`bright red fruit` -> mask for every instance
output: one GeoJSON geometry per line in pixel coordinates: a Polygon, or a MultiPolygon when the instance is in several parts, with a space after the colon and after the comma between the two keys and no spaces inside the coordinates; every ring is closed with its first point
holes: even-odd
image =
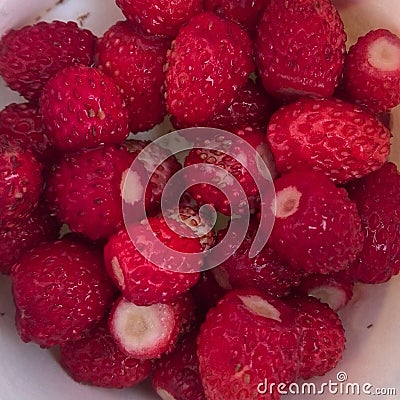
{"type": "Polygon", "coordinates": [[[90,31],[79,28],[75,22],[68,22],[54,21],[52,22],[40,22],[32,26],[27,26],[17,30],[12,30],[2,37],[0,44],[0,73],[10,88],[17,91],[28,100],[38,100],[42,90],[47,81],[63,68],[77,64],[91,66],[96,38],[90,31]]]}
{"type": "Polygon", "coordinates": [[[111,305],[115,295],[115,289],[107,274],[102,260],[101,253],[83,245],[64,240],[43,243],[23,255],[17,264],[13,268],[11,274],[13,284],[12,288],[16,309],[16,319],[17,329],[23,341],[27,342],[32,341],[43,347],[49,347],[78,339],[96,322],[102,319],[107,310],[111,305]]]}
{"type": "Polygon", "coordinates": [[[362,179],[351,182],[347,187],[351,199],[356,203],[361,218],[363,230],[366,236],[363,248],[356,261],[351,265],[350,272],[356,280],[367,283],[383,283],[400,272],[400,175],[394,163],[386,163],[383,167],[362,179]]]}
{"type": "Polygon", "coordinates": [[[72,377],[77,382],[101,387],[112,388],[120,388],[131,387],[143,381],[150,375],[152,368],[152,362],[149,360],[138,360],[123,353],[118,347],[108,329],[107,323],[102,321],[96,325],[81,339],[63,344],[60,348],[61,352],[60,362],[63,367],[72,377]]]}
{"type": "Polygon", "coordinates": [[[49,139],[59,150],[66,152],[79,150],[83,147],[95,147],[101,144],[118,144],[123,142],[128,135],[128,115],[119,90],[111,78],[95,68],[80,65],[66,68],[58,72],[45,86],[40,100],[41,110],[49,139]]]}
{"type": "Polygon", "coordinates": [[[390,151],[391,132],[371,114],[352,104],[334,99],[325,99],[303,98],[295,102],[283,107],[272,116],[268,127],[267,138],[275,159],[277,171],[283,173],[303,167],[309,167],[313,169],[322,171],[337,183],[343,183],[353,179],[362,177],[375,170],[385,163],[390,151]]]}
{"type": "Polygon", "coordinates": [[[264,87],[270,95],[284,99],[307,94],[327,97],[332,96],[342,73],[345,51],[346,36],[340,16],[330,0],[317,1],[313,0],[270,0],[258,26],[258,30],[256,42],[256,59],[264,87]]]}
{"type": "Polygon", "coordinates": [[[173,44],[172,49],[168,57],[168,69],[166,75],[166,83],[167,105],[170,114],[175,117],[180,124],[187,125],[194,125],[203,123],[210,119],[214,114],[221,112],[233,102],[239,89],[245,85],[250,74],[254,69],[252,57],[252,45],[247,33],[234,23],[230,21],[225,21],[210,12],[206,12],[193,17],[180,31],[173,44]]]}

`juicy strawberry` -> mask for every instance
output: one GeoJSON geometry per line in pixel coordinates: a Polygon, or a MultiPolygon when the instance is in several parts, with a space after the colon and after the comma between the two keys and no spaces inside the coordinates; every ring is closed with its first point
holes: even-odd
{"type": "Polygon", "coordinates": [[[373,116],[354,105],[335,99],[316,99],[302,98],[296,102],[283,107],[272,116],[268,128],[267,137],[274,155],[278,172],[283,173],[306,166],[323,172],[339,183],[343,183],[355,178],[359,178],[380,167],[386,160],[390,151],[390,131],[386,128],[373,116]]]}
{"type": "Polygon", "coordinates": [[[124,172],[129,168],[135,156],[131,154],[122,146],[107,146],[94,149],[85,149],[79,152],[65,155],[54,168],[47,181],[46,199],[52,212],[63,222],[67,224],[72,231],[84,234],[94,241],[100,238],[107,238],[122,227],[123,223],[121,190],[123,183],[124,172]]]}
{"type": "Polygon", "coordinates": [[[17,308],[16,317],[17,329],[22,339],[26,342],[33,341],[43,347],[50,347],[71,340],[79,339],[85,331],[90,328],[93,323],[100,320],[111,305],[114,298],[115,289],[105,270],[101,254],[81,244],[74,243],[64,240],[44,243],[24,254],[17,264],[13,268],[11,274],[13,285],[14,302],[17,308]]]}
{"type": "MultiPolygon", "coordinates": [[[[255,238],[258,228],[258,222],[255,216],[250,221],[247,233],[239,248],[235,251],[231,251],[232,256],[212,271],[218,283],[225,289],[253,287],[278,297],[286,295],[292,287],[299,285],[302,272],[289,268],[274,251],[269,246],[265,246],[258,255],[252,258],[249,257],[250,248],[255,238]]],[[[220,231],[218,235],[221,241],[225,235],[225,231],[220,231]]]]}
{"type": "MultiPolygon", "coordinates": [[[[140,222],[130,225],[128,232],[125,228],[112,237],[104,249],[104,256],[108,272],[124,296],[129,300],[138,305],[149,305],[162,302],[169,302],[195,285],[199,278],[199,273],[193,271],[200,270],[203,263],[202,256],[197,254],[191,254],[195,257],[189,258],[189,253],[198,253],[202,251],[203,247],[199,238],[184,237],[172,231],[164,217],[153,217],[148,220],[152,230],[140,222]],[[174,254],[168,255],[165,250],[159,251],[158,257],[159,264],[154,264],[145,256],[147,251],[152,253],[157,252],[157,241],[161,241],[167,247],[183,254],[181,259],[173,258],[174,254]],[[176,268],[183,271],[191,270],[191,273],[176,272],[176,268]],[[135,240],[134,244],[131,238],[135,240]]],[[[169,223],[174,222],[169,218],[169,223]]]]}
{"type": "Polygon", "coordinates": [[[83,338],[76,341],[68,342],[60,346],[60,362],[63,367],[72,377],[76,382],[109,388],[120,388],[131,387],[143,381],[150,375],[152,368],[152,362],[149,360],[138,360],[123,353],[118,347],[109,331],[105,320],[95,325],[83,338]]]}
{"type": "Polygon", "coordinates": [[[45,163],[51,161],[54,157],[55,152],[50,143],[44,128],[43,122],[43,118],[38,107],[28,103],[22,103],[20,104],[12,103],[0,111],[0,143],[15,143],[25,149],[31,150],[37,159],[41,162],[45,163]]]}
{"type": "Polygon", "coordinates": [[[363,249],[350,269],[353,276],[356,280],[367,283],[383,283],[400,272],[400,175],[394,163],[387,163],[381,168],[362,179],[351,182],[347,187],[351,198],[356,203],[362,222],[362,226],[366,236],[363,249]]]}
{"type": "MultiPolygon", "coordinates": [[[[164,87],[165,75],[163,69],[167,59],[167,52],[171,42],[165,38],[148,36],[141,33],[130,23],[120,21],[108,29],[103,37],[99,39],[97,47],[96,61],[98,68],[114,79],[120,90],[128,109],[130,130],[135,133],[150,129],[163,120],[167,112],[164,94],[164,87]]],[[[137,1],[131,3],[136,5],[137,1]]]]}
{"type": "Polygon", "coordinates": [[[17,91],[28,100],[38,100],[45,83],[60,70],[68,66],[78,64],[91,66],[96,38],[90,31],[79,28],[75,22],[68,22],[54,21],[52,22],[40,22],[32,26],[27,26],[17,30],[12,30],[2,37],[0,44],[0,73],[10,88],[17,91]]]}
{"type": "Polygon", "coordinates": [[[269,297],[264,293],[254,289],[231,291],[220,301],[216,308],[210,310],[205,321],[202,326],[198,341],[198,352],[201,377],[207,399],[212,400],[228,399],[233,400],[259,398],[258,385],[267,379],[272,393],[267,393],[264,398],[268,400],[277,400],[281,397],[277,390],[277,384],[282,383],[289,384],[296,380],[299,360],[298,349],[299,336],[293,322],[295,318],[295,312],[282,301],[269,297]]]}
{"type": "Polygon", "coordinates": [[[97,69],[80,65],[66,68],[58,72],[45,86],[40,101],[42,114],[49,138],[55,147],[65,152],[77,150],[83,147],[95,147],[101,144],[121,144],[128,135],[128,115],[119,91],[113,80],[97,69]]]}
{"type": "Polygon", "coordinates": [[[346,306],[353,296],[353,292],[354,282],[347,270],[336,273],[326,275],[318,274],[312,274],[303,278],[300,284],[296,289],[296,293],[300,293],[304,296],[311,296],[316,298],[322,302],[328,304],[332,310],[336,311],[336,312],[346,306]]]}
{"type": "Polygon", "coordinates": [[[16,145],[6,145],[0,144],[0,227],[18,220],[21,221],[29,215],[37,205],[42,191],[43,181],[41,173],[42,171],[42,166],[36,159],[31,151],[22,148],[16,145]]]}
{"type": "Polygon", "coordinates": [[[273,174],[272,157],[262,132],[250,128],[235,132],[241,140],[235,141],[225,140],[223,131],[215,139],[215,144],[225,151],[208,148],[192,148],[185,160],[185,167],[195,167],[184,169],[184,178],[188,188],[187,190],[200,205],[208,204],[213,206],[218,212],[227,215],[243,213],[244,207],[240,193],[234,186],[234,178],[239,182],[247,198],[250,212],[256,212],[260,202],[260,197],[256,183],[253,178],[252,174],[261,173],[256,157],[258,153],[273,174]],[[247,170],[240,160],[247,160],[252,165],[252,171],[247,170]],[[242,147],[243,140],[250,144],[251,148],[242,147]],[[225,153],[236,154],[235,159],[225,153]],[[216,168],[207,169],[208,164],[216,168]],[[213,182],[213,185],[199,182],[213,182]]]}
{"type": "Polygon", "coordinates": [[[0,230],[0,273],[6,274],[10,274],[12,266],[21,258],[24,253],[40,244],[41,242],[57,240],[60,228],[60,224],[53,218],[49,214],[43,204],[40,204],[30,215],[19,221],[10,223],[9,225],[2,226],[0,230]]]}
{"type": "Polygon", "coordinates": [[[355,204],[349,200],[347,193],[344,188],[338,188],[323,173],[312,171],[300,170],[288,173],[275,181],[276,199],[274,206],[276,219],[269,243],[277,252],[291,267],[304,270],[311,273],[321,273],[325,274],[345,269],[354,261],[362,247],[364,237],[362,232],[360,219],[355,204]]]}
{"type": "Polygon", "coordinates": [[[239,2],[235,0],[204,0],[204,6],[207,11],[212,11],[218,15],[239,24],[251,34],[251,36],[254,36],[256,32],[256,28],[263,12],[269,0],[245,0],[239,2]]]}
{"type": "Polygon", "coordinates": [[[295,323],[300,331],[300,363],[299,376],[304,379],[308,379],[314,376],[322,376],[335,367],[341,358],[345,348],[345,338],[343,326],[339,317],[328,305],[324,304],[312,297],[295,297],[290,300],[292,305],[298,310],[298,314],[296,318],[295,323]]]}
{"type": "Polygon", "coordinates": [[[256,60],[265,89],[272,95],[281,98],[291,98],[304,94],[311,94],[327,97],[332,96],[337,85],[342,72],[344,60],[346,36],[343,24],[337,11],[330,0],[317,1],[313,0],[271,0],[268,4],[259,24],[256,45],[256,60]]]}
{"type": "Polygon", "coordinates": [[[142,0],[116,0],[116,3],[128,20],[136,24],[146,33],[152,35],[161,35],[173,38],[177,35],[179,28],[183,25],[193,16],[202,11],[202,0],[157,0],[149,2],[142,0]]]}
{"type": "Polygon", "coordinates": [[[186,294],[178,298],[174,302],[168,303],[158,303],[147,306],[139,306],[121,297],[115,303],[109,317],[109,327],[111,333],[121,350],[126,354],[139,359],[151,359],[158,358],[174,349],[180,334],[184,334],[191,325],[194,318],[194,302],[190,295],[186,294]]]}
{"type": "Polygon", "coordinates": [[[178,343],[174,352],[165,356],[158,361],[152,376],[152,385],[157,394],[164,400],[184,400],[188,399],[193,400],[206,400],[203,387],[201,381],[199,370],[199,363],[197,353],[196,335],[192,334],[178,343]]]}
{"type": "Polygon", "coordinates": [[[400,38],[391,32],[385,29],[379,29],[368,32],[365,36],[359,38],[355,45],[350,47],[348,54],[345,60],[343,76],[343,84],[346,94],[350,100],[367,107],[374,112],[382,112],[387,111],[396,106],[400,103],[400,38]]]}
{"type": "Polygon", "coordinates": [[[181,30],[173,43],[172,50],[168,57],[168,68],[166,78],[167,108],[180,124],[191,125],[204,123],[217,113],[221,112],[233,102],[239,89],[246,83],[250,73],[254,70],[252,58],[252,44],[246,32],[232,22],[223,20],[208,11],[194,17],[181,30]]]}

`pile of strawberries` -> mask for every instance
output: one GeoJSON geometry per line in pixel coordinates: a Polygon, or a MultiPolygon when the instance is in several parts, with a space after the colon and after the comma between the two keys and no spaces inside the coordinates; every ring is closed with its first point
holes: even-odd
{"type": "Polygon", "coordinates": [[[132,387],[150,376],[156,393],[165,400],[222,400],[279,399],[278,385],[325,374],[337,365],[345,348],[344,328],[336,312],[350,301],[354,283],[383,283],[400,272],[400,173],[388,160],[391,136],[388,114],[400,101],[400,38],[383,28],[366,34],[346,52],[346,36],[341,18],[330,0],[173,0],[116,0],[128,20],[117,22],[100,38],[70,22],[39,23],[6,33],[0,41],[0,73],[7,85],[27,99],[26,103],[8,105],[0,113],[0,272],[11,277],[18,332],[24,342],[34,342],[44,348],[59,346],[61,366],[78,382],[112,388],[132,387]],[[175,129],[202,126],[224,129],[247,141],[262,158],[269,161],[277,198],[270,204],[263,204],[252,176],[238,161],[249,156],[236,147],[235,159],[213,149],[195,148],[186,156],[183,166],[165,148],[153,147],[151,158],[137,164],[152,176],[147,186],[127,172],[148,142],[135,139],[135,134],[152,128],[169,116],[175,129]],[[217,268],[205,272],[209,250],[224,239],[226,230],[187,237],[173,226],[195,231],[203,223],[199,207],[210,203],[222,216],[232,217],[232,207],[222,190],[231,180],[217,178],[215,186],[196,184],[193,174],[182,174],[189,188],[178,208],[161,213],[161,196],[169,180],[185,166],[215,165],[240,182],[253,214],[244,239],[217,268]],[[161,267],[142,255],[155,250],[142,219],[146,218],[156,238],[171,249],[189,255],[185,261],[193,272],[173,272],[170,267],[173,260],[161,257],[161,267]],[[254,258],[249,251],[259,228],[263,206],[274,211],[275,224],[267,244],[254,258]],[[267,378],[271,390],[264,395],[257,389],[267,378]],[[132,210],[129,221],[124,221],[123,202],[132,210]],[[128,196],[121,197],[124,184],[129,184],[128,196]]]}

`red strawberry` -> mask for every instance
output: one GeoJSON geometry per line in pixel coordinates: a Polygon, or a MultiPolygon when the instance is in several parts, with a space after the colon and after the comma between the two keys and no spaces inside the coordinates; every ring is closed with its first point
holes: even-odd
{"type": "Polygon", "coordinates": [[[31,151],[22,148],[16,145],[6,145],[0,144],[0,227],[18,220],[20,221],[27,217],[37,205],[42,191],[43,181],[41,173],[42,171],[42,166],[36,159],[31,151]]]}
{"type": "Polygon", "coordinates": [[[166,355],[158,361],[152,376],[152,385],[157,394],[164,400],[206,400],[203,387],[201,381],[199,370],[199,363],[197,353],[196,335],[192,334],[177,344],[176,348],[173,353],[166,355]]]}
{"type": "Polygon", "coordinates": [[[339,183],[343,183],[355,178],[359,178],[380,167],[386,160],[390,151],[390,131],[386,128],[373,116],[354,105],[336,99],[318,99],[302,98],[296,102],[281,108],[272,117],[268,127],[267,138],[274,156],[278,172],[283,173],[306,166],[323,172],[339,183]]]}
{"type": "Polygon", "coordinates": [[[239,24],[251,34],[251,36],[254,36],[256,32],[256,28],[263,12],[269,0],[246,0],[242,1],[230,0],[205,0],[204,5],[205,9],[213,12],[220,16],[233,21],[239,24]]]}
{"type": "Polygon", "coordinates": [[[314,376],[322,376],[335,367],[341,358],[345,348],[345,338],[343,326],[339,317],[328,305],[324,304],[312,297],[295,297],[291,299],[291,303],[298,311],[295,323],[300,331],[300,365],[299,376],[304,379],[308,379],[314,376]]]}
{"type": "Polygon", "coordinates": [[[365,36],[359,38],[355,45],[350,47],[347,58],[345,60],[343,76],[343,84],[346,94],[350,100],[367,107],[374,112],[382,112],[387,111],[396,106],[400,103],[400,38],[386,29],[379,29],[368,32],[365,36]]]}
{"type": "Polygon", "coordinates": [[[259,386],[267,379],[271,391],[267,391],[264,398],[277,400],[281,397],[276,388],[279,383],[289,384],[296,380],[299,360],[298,349],[299,335],[293,323],[296,313],[287,305],[279,300],[269,297],[264,293],[254,289],[230,291],[219,303],[216,308],[210,310],[205,321],[202,326],[198,341],[198,352],[201,377],[207,400],[218,400],[227,399],[232,400],[260,398],[259,386]]]}
{"type": "MultiPolygon", "coordinates": [[[[253,287],[266,292],[274,296],[281,297],[287,294],[292,287],[299,285],[302,272],[289,268],[274,251],[269,246],[265,246],[258,255],[252,258],[249,257],[250,248],[255,238],[258,228],[258,222],[255,216],[251,218],[246,236],[238,249],[230,251],[231,256],[219,266],[212,271],[218,283],[225,289],[253,287]]],[[[220,231],[218,235],[221,241],[225,235],[225,231],[220,231]]]]}
{"type": "Polygon", "coordinates": [[[128,135],[128,115],[120,94],[119,90],[111,78],[95,68],[82,66],[73,66],[61,70],[46,84],[40,100],[42,113],[49,138],[55,147],[65,152],[78,150],[84,147],[95,147],[101,144],[121,144],[128,135]]]}
{"type": "Polygon", "coordinates": [[[296,288],[296,292],[301,294],[304,296],[311,296],[316,298],[322,302],[328,304],[332,310],[336,311],[336,312],[346,306],[353,296],[354,281],[350,276],[347,270],[336,273],[326,275],[318,274],[312,274],[303,278],[299,286],[296,288]]]}
{"type": "Polygon", "coordinates": [[[259,25],[256,43],[256,59],[264,87],[270,94],[283,99],[296,97],[303,94],[311,94],[327,97],[332,96],[337,85],[342,72],[344,60],[346,36],[343,24],[337,11],[330,0],[301,0],[270,0],[262,17],[259,25]]]}
{"type": "Polygon", "coordinates": [[[199,254],[204,248],[199,237],[185,237],[172,231],[166,222],[173,223],[173,218],[153,217],[148,220],[151,228],[139,222],[129,226],[128,232],[125,228],[112,237],[104,249],[104,256],[108,272],[124,296],[129,300],[138,305],[148,305],[163,302],[169,302],[195,285],[199,278],[198,272],[203,264],[203,257],[199,254]],[[180,259],[172,253],[168,254],[162,249],[158,251],[157,242],[162,242],[165,246],[182,254],[180,259]],[[158,253],[157,266],[144,256],[150,252],[153,257],[157,257],[154,253],[158,253]],[[191,271],[190,273],[176,272],[177,271],[191,271]]]}
{"type": "Polygon", "coordinates": [[[232,22],[223,20],[208,11],[194,17],[181,30],[173,43],[172,50],[168,57],[168,68],[166,78],[167,108],[180,124],[191,125],[204,123],[217,113],[221,112],[233,102],[239,89],[245,84],[254,67],[252,57],[252,45],[247,33],[238,26],[232,22]]]}
{"type": "Polygon", "coordinates": [[[364,237],[361,228],[361,223],[355,204],[349,200],[347,193],[344,188],[337,188],[323,173],[303,170],[288,173],[275,181],[276,202],[273,206],[275,211],[275,224],[269,240],[270,245],[291,267],[304,270],[311,273],[321,273],[325,274],[345,269],[354,261],[362,247],[364,237]]]}
{"type": "Polygon", "coordinates": [[[0,44],[0,73],[10,88],[17,91],[28,100],[38,100],[45,83],[60,70],[68,66],[78,64],[91,65],[96,38],[90,31],[79,28],[75,22],[68,22],[54,21],[52,22],[40,22],[32,26],[27,26],[17,30],[12,30],[2,37],[0,44]]]}
{"type": "Polygon", "coordinates": [[[356,280],[367,283],[383,283],[400,272],[400,175],[394,163],[387,163],[381,168],[362,179],[351,182],[347,187],[351,198],[356,203],[362,222],[362,226],[366,236],[363,249],[350,269],[353,276],[356,280]]]}
{"type": "Polygon", "coordinates": [[[124,172],[128,170],[136,155],[131,154],[122,146],[106,146],[93,149],[85,149],[79,152],[65,155],[54,168],[47,181],[47,187],[46,198],[50,208],[55,215],[69,226],[72,231],[84,234],[94,241],[100,238],[107,238],[121,228],[123,223],[121,190],[124,182],[124,172]]]}
{"type": "Polygon", "coordinates": [[[179,28],[183,25],[193,16],[202,11],[202,0],[191,0],[187,1],[179,0],[157,0],[150,2],[142,0],[116,0],[117,4],[121,9],[126,18],[140,27],[146,33],[152,35],[161,35],[173,38],[177,35],[179,28]]]}
{"type": "Polygon", "coordinates": [[[28,103],[23,103],[19,104],[13,103],[3,109],[0,113],[0,142],[4,143],[9,142],[17,143],[22,148],[31,150],[39,161],[45,163],[51,161],[54,157],[55,152],[50,143],[44,128],[43,122],[43,118],[38,107],[28,103]]]}
{"type": "Polygon", "coordinates": [[[95,322],[102,318],[114,299],[115,290],[106,272],[100,253],[86,246],[64,240],[44,243],[24,254],[17,264],[13,267],[11,275],[13,283],[13,289],[14,301],[17,308],[16,319],[18,332],[25,342],[34,341],[42,347],[50,347],[71,340],[79,339],[86,330],[95,322]]]}
{"type": "Polygon", "coordinates": [[[178,298],[173,303],[158,303],[146,306],[139,306],[130,302],[122,297],[118,299],[114,305],[109,318],[109,327],[111,333],[121,350],[126,354],[139,359],[151,359],[158,358],[174,349],[180,334],[185,333],[191,325],[194,318],[194,303],[190,295],[185,295],[178,298]]]}
{"type": "Polygon", "coordinates": [[[60,224],[53,218],[51,218],[48,212],[45,208],[41,203],[30,215],[19,221],[13,222],[0,228],[0,273],[9,274],[13,265],[20,259],[25,252],[37,246],[42,242],[47,241],[54,240],[58,238],[60,228],[60,224]]]}
{"type": "Polygon", "coordinates": [[[249,128],[235,132],[240,139],[231,141],[230,135],[226,138],[222,132],[215,137],[215,145],[218,146],[218,150],[211,149],[212,143],[206,148],[200,148],[196,147],[191,150],[185,160],[185,167],[193,167],[184,169],[184,178],[188,188],[187,190],[200,205],[208,204],[213,206],[217,211],[226,215],[243,213],[245,205],[239,191],[235,188],[234,179],[241,185],[246,196],[250,211],[253,213],[257,211],[260,201],[260,197],[256,183],[253,178],[254,173],[262,173],[257,162],[257,154],[262,158],[273,176],[272,156],[262,132],[249,128]],[[252,168],[248,169],[242,164],[242,160],[246,160],[252,168]],[[243,147],[243,141],[247,142],[251,147],[243,147]],[[231,157],[228,153],[235,154],[235,158],[231,157]],[[198,182],[211,182],[214,184],[204,183],[198,182]],[[207,168],[210,164],[214,168],[207,168]]]}
{"type": "MultiPolygon", "coordinates": [[[[130,23],[120,21],[108,29],[102,38],[98,41],[96,58],[98,68],[114,79],[120,90],[128,109],[130,130],[135,133],[150,129],[163,120],[167,112],[164,94],[164,87],[165,75],[163,69],[167,59],[167,51],[170,45],[170,41],[161,37],[148,36],[141,33],[130,23]]],[[[137,1],[131,3],[136,5],[137,1]]]]}
{"type": "Polygon", "coordinates": [[[152,368],[152,362],[149,360],[142,361],[126,355],[119,349],[108,329],[106,321],[103,321],[95,325],[96,326],[82,338],[76,341],[68,342],[60,346],[60,362],[63,367],[72,377],[76,382],[109,388],[120,388],[131,387],[143,381],[150,375],[152,368]]]}

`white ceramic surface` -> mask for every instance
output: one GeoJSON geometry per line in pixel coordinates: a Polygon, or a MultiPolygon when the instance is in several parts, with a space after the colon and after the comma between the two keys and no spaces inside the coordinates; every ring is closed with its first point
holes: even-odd
{"type": "MultiPolygon", "coordinates": [[[[342,315],[347,334],[347,349],[342,360],[336,369],[325,377],[311,380],[317,384],[332,381],[337,383],[337,373],[343,370],[348,376],[348,382],[360,384],[371,383],[376,388],[397,388],[397,395],[392,396],[349,395],[329,394],[326,390],[324,395],[286,395],[283,400],[338,399],[400,399],[400,278],[395,278],[390,283],[374,286],[359,285],[353,300],[342,315]]],[[[0,276],[0,400],[119,400],[153,400],[157,398],[146,384],[138,388],[123,390],[113,390],[101,389],[80,385],[72,381],[62,370],[57,363],[55,355],[32,344],[23,344],[16,333],[13,320],[14,310],[10,293],[10,286],[8,278],[0,276]]],[[[123,17],[112,0],[65,0],[56,6],[56,0],[0,0],[0,34],[11,27],[19,27],[38,18],[46,19],[81,20],[83,25],[100,35],[115,21],[123,17]],[[87,14],[87,19],[79,18],[87,14]]],[[[358,36],[373,28],[386,27],[400,35],[400,0],[335,0],[343,17],[349,37],[349,42],[353,43],[358,36]]],[[[397,132],[400,125],[400,112],[394,111],[394,134],[392,159],[400,162],[400,146],[397,132]]],[[[0,109],[12,101],[21,101],[19,97],[7,89],[0,79],[0,109]]]]}

